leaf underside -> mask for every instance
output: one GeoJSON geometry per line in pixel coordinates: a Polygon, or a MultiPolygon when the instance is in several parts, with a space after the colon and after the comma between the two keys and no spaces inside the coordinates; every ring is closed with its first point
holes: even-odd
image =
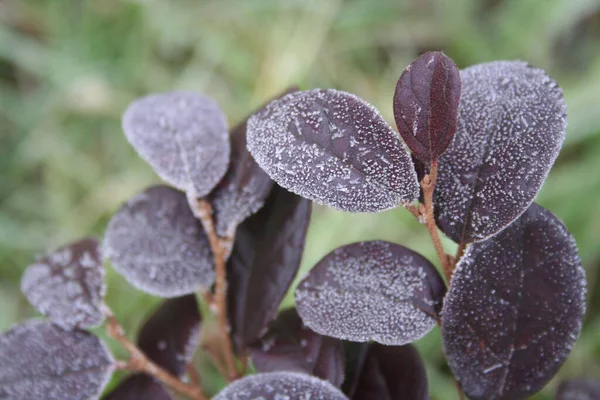
{"type": "Polygon", "coordinates": [[[78,330],[65,330],[51,323],[37,320],[30,320],[11,329],[0,336],[0,398],[20,399],[73,400],[97,398],[113,372],[113,358],[103,343],[95,336],[87,332],[78,330]]]}
{"type": "Polygon", "coordinates": [[[386,345],[401,345],[412,342],[423,336],[435,326],[445,289],[444,283],[434,266],[422,256],[402,246],[382,241],[371,241],[351,244],[338,248],[323,258],[302,281],[296,290],[296,303],[298,312],[305,324],[317,333],[342,339],[361,342],[372,340],[386,345]]]}
{"type": "Polygon", "coordinates": [[[457,129],[454,140],[440,159],[437,183],[434,194],[436,221],[441,230],[454,241],[466,243],[483,240],[497,233],[507,226],[528,208],[542,185],[560,150],[566,131],[566,108],[560,88],[544,71],[516,61],[497,61],[473,66],[461,71],[462,90],[457,129]]]}
{"type": "Polygon", "coordinates": [[[38,311],[60,326],[66,329],[79,328],[90,328],[100,325],[104,320],[104,316],[101,310],[101,306],[106,290],[102,253],[98,241],[94,238],[85,238],[65,246],[46,255],[27,268],[21,279],[21,289],[28,300],[38,311]]]}
{"type": "Polygon", "coordinates": [[[574,240],[560,221],[548,211],[534,203],[521,217],[499,234],[484,242],[472,244],[458,264],[444,302],[442,317],[442,337],[449,364],[465,392],[471,399],[506,400],[522,399],[541,389],[554,375],[567,357],[581,329],[585,308],[586,281],[574,240]]]}
{"type": "Polygon", "coordinates": [[[600,399],[600,381],[589,378],[585,379],[579,378],[581,379],[573,379],[561,382],[557,390],[556,396],[555,400],[595,400],[600,399]]]}
{"type": "Polygon", "coordinates": [[[209,288],[214,280],[214,268],[212,255],[207,237],[201,225],[191,212],[185,194],[167,186],[159,185],[148,189],[129,200],[110,220],[104,237],[104,252],[111,261],[115,270],[126,278],[135,287],[145,292],[162,297],[176,297],[209,288]]]}
{"type": "Polygon", "coordinates": [[[149,375],[143,374],[136,374],[128,377],[121,381],[118,386],[103,398],[103,400],[174,400],[174,398],[165,386],[149,375]]]}
{"type": "Polygon", "coordinates": [[[272,102],[249,119],[247,127],[248,149],[262,169],[279,185],[306,198],[344,211],[359,212],[372,212],[385,210],[416,200],[419,188],[409,156],[396,134],[380,115],[376,109],[352,94],[331,89],[316,89],[308,91],[294,92],[272,102]]]}

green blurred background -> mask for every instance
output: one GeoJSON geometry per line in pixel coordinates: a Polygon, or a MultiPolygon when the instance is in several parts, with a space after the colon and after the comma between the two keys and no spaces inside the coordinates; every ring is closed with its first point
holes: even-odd
{"type": "MultiPolygon", "coordinates": [[[[214,97],[227,114],[232,125],[272,95],[295,83],[302,88],[331,87],[353,92],[378,107],[389,122],[393,122],[391,101],[396,81],[406,65],[420,53],[433,49],[446,51],[460,67],[497,59],[522,59],[547,70],[564,90],[570,116],[566,144],[537,201],[561,217],[577,240],[588,278],[590,303],[582,335],[556,379],[534,399],[550,399],[560,378],[579,376],[600,377],[600,289],[596,291],[600,259],[600,0],[382,0],[180,1],[154,0],[0,0],[0,331],[35,313],[19,292],[19,276],[35,255],[86,234],[101,235],[108,219],[123,201],[158,179],[126,143],[120,128],[120,115],[131,100],[148,92],[189,89],[214,97]]],[[[333,248],[355,240],[382,239],[396,241],[436,259],[424,230],[404,209],[373,215],[353,215],[315,207],[303,264],[304,271],[333,248]]],[[[157,301],[136,291],[109,269],[108,301],[131,334],[157,301]]],[[[432,400],[457,398],[440,347],[438,328],[417,343],[427,364],[432,400]]],[[[209,378],[209,391],[215,391],[221,382],[209,378]]]]}

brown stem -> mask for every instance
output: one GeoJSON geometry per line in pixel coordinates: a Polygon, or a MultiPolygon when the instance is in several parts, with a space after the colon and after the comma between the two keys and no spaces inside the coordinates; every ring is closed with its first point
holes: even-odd
{"type": "Polygon", "coordinates": [[[225,377],[227,376],[227,372],[224,366],[222,361],[219,356],[213,349],[211,346],[203,346],[204,351],[211,357],[213,364],[215,367],[219,372],[221,376],[225,377]]]}
{"type": "Polygon", "coordinates": [[[425,222],[438,257],[442,266],[447,281],[449,284],[452,274],[452,267],[442,245],[437,227],[435,223],[433,204],[433,194],[435,187],[437,176],[437,172],[438,164],[437,160],[432,160],[429,174],[425,175],[421,183],[424,197],[424,209],[420,210],[425,214],[425,222]]]}
{"type": "Polygon", "coordinates": [[[199,386],[201,385],[201,381],[200,376],[198,372],[192,363],[189,363],[186,367],[187,375],[189,376],[190,380],[194,385],[199,386]]]}
{"type": "Polygon", "coordinates": [[[456,378],[454,378],[454,380],[457,391],[459,398],[459,400],[465,400],[464,394],[456,378]]]}
{"type": "Polygon", "coordinates": [[[420,220],[421,215],[418,208],[415,205],[409,203],[404,205],[404,207],[414,216],[418,219],[420,220]]]}
{"type": "Polygon", "coordinates": [[[454,258],[454,266],[458,263],[463,256],[465,252],[466,248],[466,243],[463,241],[461,241],[458,247],[456,255],[454,258]]]}
{"type": "Polygon", "coordinates": [[[209,202],[203,199],[198,199],[195,203],[196,207],[194,213],[200,220],[208,237],[215,263],[215,286],[214,303],[216,307],[216,312],[221,335],[221,340],[223,347],[223,355],[227,369],[227,374],[225,377],[230,381],[235,380],[238,376],[235,365],[233,347],[230,338],[230,327],[228,322],[226,297],[227,293],[226,264],[226,258],[232,243],[228,240],[222,240],[218,237],[214,228],[214,224],[212,214],[212,208],[209,202]]]}
{"type": "Polygon", "coordinates": [[[154,377],[174,390],[195,400],[207,400],[200,385],[187,384],[171,374],[147,358],[145,354],[133,343],[125,336],[124,331],[116,318],[108,306],[104,305],[103,312],[107,319],[106,330],[108,335],[119,342],[124,349],[128,351],[130,358],[126,363],[120,362],[117,365],[118,368],[139,372],[143,372],[154,377]]]}

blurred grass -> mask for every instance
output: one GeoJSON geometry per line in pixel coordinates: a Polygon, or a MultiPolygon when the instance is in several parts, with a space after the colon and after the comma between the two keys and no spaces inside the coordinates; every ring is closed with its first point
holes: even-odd
{"type": "MultiPolygon", "coordinates": [[[[442,49],[462,67],[496,59],[522,59],[547,70],[563,88],[570,113],[566,144],[537,201],[563,219],[577,240],[588,276],[590,303],[583,333],[559,375],[536,399],[550,399],[559,378],[582,375],[600,377],[600,291],[598,287],[600,260],[600,3],[596,0],[333,0],[179,1],[141,0],[0,0],[0,330],[34,314],[17,288],[21,272],[36,254],[88,233],[101,235],[108,219],[124,200],[158,179],[136,155],[121,134],[119,118],[129,101],[148,92],[184,89],[199,91],[215,98],[234,124],[267,98],[294,83],[304,88],[332,87],[350,91],[376,105],[392,123],[391,99],[397,78],[408,63],[424,50],[442,49]]],[[[334,247],[351,241],[377,238],[398,241],[435,259],[424,230],[403,210],[373,215],[352,215],[315,207],[303,264],[304,271],[334,247]]],[[[109,269],[109,302],[132,334],[155,300],[134,290],[109,269]]],[[[427,363],[432,399],[452,399],[456,397],[441,350],[438,329],[417,343],[427,363]]]]}

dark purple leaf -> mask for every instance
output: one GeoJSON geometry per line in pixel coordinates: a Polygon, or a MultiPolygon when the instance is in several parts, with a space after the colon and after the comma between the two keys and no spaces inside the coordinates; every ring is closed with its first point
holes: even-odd
{"type": "Polygon", "coordinates": [[[426,373],[420,355],[413,345],[395,346],[386,346],[374,343],[360,345],[362,354],[355,360],[355,364],[351,369],[353,373],[344,384],[347,389],[347,394],[351,400],[428,400],[428,385],[426,373]]]}
{"type": "Polygon", "coordinates": [[[280,303],[292,282],[299,267],[304,247],[306,234],[311,214],[311,202],[276,185],[262,209],[239,226],[233,250],[227,266],[229,300],[228,309],[232,331],[232,337],[237,347],[241,349],[257,340],[264,332],[269,324],[275,317],[280,303]]]}
{"type": "Polygon", "coordinates": [[[143,159],[147,162],[164,181],[199,198],[209,193],[224,175],[227,169],[230,151],[226,118],[216,103],[210,98],[192,92],[171,92],[150,95],[134,101],[127,109],[122,118],[122,126],[127,139],[143,159]]]}
{"type": "Polygon", "coordinates": [[[295,309],[289,309],[281,312],[276,320],[272,323],[267,332],[258,343],[250,347],[251,359],[257,371],[262,372],[293,371],[306,373],[327,380],[335,386],[340,386],[344,379],[344,358],[342,342],[337,339],[320,335],[307,328],[302,322],[295,309]]]}
{"type": "Polygon", "coordinates": [[[260,166],[281,186],[308,199],[345,211],[360,212],[372,212],[385,210],[413,201],[418,197],[419,187],[407,152],[396,134],[374,107],[352,94],[331,89],[316,89],[308,91],[294,92],[272,102],[249,119],[247,130],[248,148],[260,166]]]}
{"type": "Polygon", "coordinates": [[[564,381],[559,385],[556,396],[556,400],[596,400],[600,399],[600,381],[593,379],[573,379],[571,380],[564,381]]]}
{"type": "Polygon", "coordinates": [[[139,289],[151,294],[164,297],[175,297],[209,288],[214,280],[214,269],[212,255],[206,235],[201,225],[190,210],[186,195],[172,188],[163,185],[150,188],[130,199],[112,218],[106,230],[104,241],[104,249],[106,256],[110,258],[115,270],[124,276],[131,284],[139,289]]]}
{"type": "Polygon", "coordinates": [[[433,265],[422,256],[400,245],[382,241],[352,243],[334,250],[317,263],[296,289],[296,306],[299,314],[306,325],[317,333],[342,339],[361,342],[372,340],[389,345],[401,345],[412,342],[422,337],[434,327],[445,291],[443,280],[433,265]]]}
{"type": "Polygon", "coordinates": [[[422,55],[410,64],[404,71],[398,81],[394,97],[394,115],[399,133],[415,156],[421,161],[427,165],[443,153],[451,142],[456,131],[461,86],[459,70],[453,60],[441,52],[429,52],[422,55]]]}
{"type": "Polygon", "coordinates": [[[296,400],[306,399],[315,400],[347,400],[346,396],[336,388],[328,382],[306,374],[293,372],[273,372],[247,376],[232,383],[215,396],[212,400],[281,400],[285,399],[296,400]]]}
{"type": "Polygon", "coordinates": [[[527,209],[538,192],[558,154],[565,136],[566,122],[566,108],[560,88],[543,70],[534,68],[522,62],[497,61],[467,68],[461,72],[462,90],[457,132],[451,145],[440,159],[438,179],[434,195],[437,222],[440,229],[454,241],[466,243],[483,240],[501,231],[527,209]]]}
{"type": "Polygon", "coordinates": [[[65,330],[49,322],[30,320],[11,329],[0,336],[0,398],[6,399],[85,400],[98,397],[111,376],[114,366],[113,358],[103,343],[95,336],[87,332],[78,330],[65,330]]]}
{"type": "Polygon", "coordinates": [[[103,400],[174,400],[174,398],[161,382],[159,382],[151,376],[144,374],[136,374],[128,377],[121,382],[116,388],[103,398],[103,400]]]}
{"type": "Polygon", "coordinates": [[[196,299],[194,295],[186,295],[186,296],[165,300],[154,312],[142,327],[138,334],[138,344],[140,349],[154,362],[169,371],[172,375],[182,377],[186,371],[186,365],[192,358],[199,343],[201,323],[201,318],[196,299]]]}
{"type": "Polygon", "coordinates": [[[56,324],[66,329],[79,328],[88,328],[98,326],[105,320],[101,308],[106,289],[102,254],[97,240],[93,238],[85,238],[65,246],[46,255],[27,268],[21,279],[21,289],[28,300],[38,311],[49,318],[56,324]]]}
{"type": "MultiPolygon", "coordinates": [[[[232,130],[230,137],[231,143],[231,160],[227,172],[219,184],[211,193],[209,198],[213,206],[217,234],[222,237],[233,237],[237,226],[249,216],[257,212],[263,205],[273,186],[273,182],[269,177],[257,164],[247,149],[246,133],[247,119],[232,130]]],[[[282,95],[298,90],[295,88],[289,88],[282,95]]]]}
{"type": "Polygon", "coordinates": [[[521,217],[499,234],[486,241],[470,245],[456,269],[442,310],[442,337],[449,364],[465,392],[471,399],[501,400],[516,400],[525,398],[539,390],[553,377],[568,355],[580,331],[585,310],[586,281],[575,242],[562,223],[550,212],[534,203],[521,217]]]}

